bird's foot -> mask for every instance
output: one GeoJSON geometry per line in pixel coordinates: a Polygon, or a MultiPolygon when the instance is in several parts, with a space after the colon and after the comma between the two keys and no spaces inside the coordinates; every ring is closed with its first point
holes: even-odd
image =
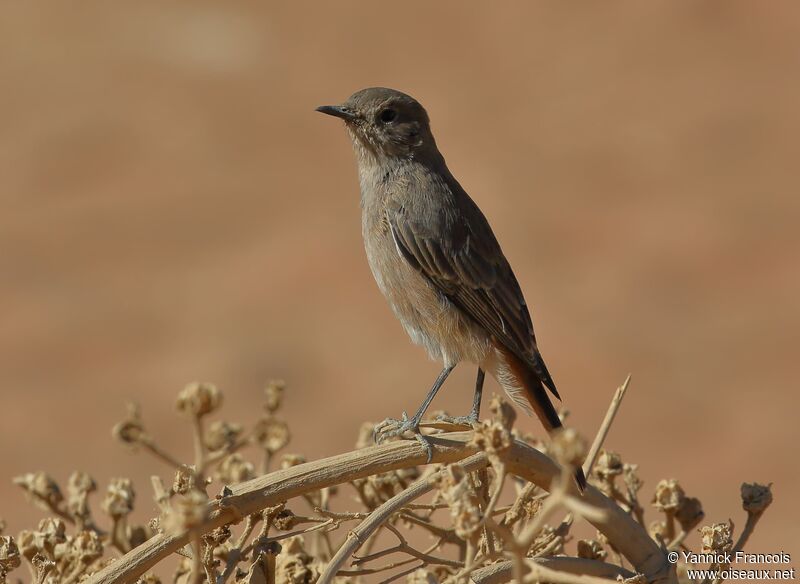
{"type": "Polygon", "coordinates": [[[414,419],[409,419],[407,413],[403,412],[401,419],[388,418],[376,425],[373,430],[373,438],[376,444],[380,444],[389,438],[396,437],[400,437],[407,432],[411,432],[414,438],[422,445],[426,452],[427,456],[427,463],[431,462],[433,454],[433,449],[430,440],[422,434],[419,428],[419,421],[414,419]]]}
{"type": "Polygon", "coordinates": [[[440,415],[435,418],[436,422],[441,422],[458,426],[463,426],[475,429],[479,422],[477,414],[473,413],[466,416],[451,416],[444,414],[440,415]]]}

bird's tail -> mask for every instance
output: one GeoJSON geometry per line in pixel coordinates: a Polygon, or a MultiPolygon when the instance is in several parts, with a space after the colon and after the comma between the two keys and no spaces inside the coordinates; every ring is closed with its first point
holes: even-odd
{"type": "MultiPolygon", "coordinates": [[[[549,434],[563,426],[556,410],[549,397],[542,381],[534,368],[517,357],[504,347],[498,347],[508,368],[507,372],[513,380],[498,379],[512,399],[530,413],[535,413],[549,434]]],[[[578,467],[575,472],[575,479],[582,492],[586,486],[586,479],[582,469],[578,467]]]]}

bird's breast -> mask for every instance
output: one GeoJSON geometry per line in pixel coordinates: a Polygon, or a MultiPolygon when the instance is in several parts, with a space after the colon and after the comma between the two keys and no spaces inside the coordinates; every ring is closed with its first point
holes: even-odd
{"type": "Polygon", "coordinates": [[[394,240],[386,216],[385,209],[368,205],[363,206],[362,228],[366,253],[369,265],[378,286],[394,313],[414,342],[424,347],[432,358],[452,365],[465,359],[477,363],[482,361],[488,348],[488,337],[474,326],[464,314],[401,255],[394,240]]]}
{"type": "Polygon", "coordinates": [[[416,305],[435,298],[434,291],[424,279],[401,255],[396,247],[386,215],[381,209],[373,211],[365,209],[362,226],[365,249],[369,265],[378,286],[401,320],[409,318],[415,310],[416,305]]]}

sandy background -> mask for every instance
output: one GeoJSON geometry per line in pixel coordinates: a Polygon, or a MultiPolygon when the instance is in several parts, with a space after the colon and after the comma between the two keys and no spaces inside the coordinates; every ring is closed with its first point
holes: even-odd
{"type": "MultiPolygon", "coordinates": [[[[12,533],[35,524],[41,514],[25,504],[10,477],[41,467],[63,481],[76,467],[92,472],[104,487],[109,476],[133,476],[145,511],[149,510],[149,473],[165,469],[112,443],[109,431],[131,398],[142,405],[149,428],[166,447],[189,458],[189,433],[172,409],[176,392],[189,380],[212,380],[226,392],[228,418],[249,421],[266,379],[284,377],[291,386],[285,415],[295,429],[294,450],[316,458],[351,448],[359,424],[415,408],[439,369],[406,339],[371,280],[361,245],[354,159],[341,124],[313,112],[316,105],[338,102],[365,85],[388,85],[407,91],[425,103],[451,169],[489,217],[532,307],[539,342],[578,430],[593,436],[613,390],[631,371],[634,383],[607,444],[641,466],[648,494],[659,478],[675,477],[704,503],[708,521],[743,520],[738,491],[741,481],[774,482],[776,502],[750,544],[751,552],[789,551],[800,557],[796,413],[800,310],[798,164],[800,125],[800,9],[793,2],[525,3],[410,2],[383,4],[343,3],[159,3],[5,4],[0,19],[0,432],[0,512],[12,533]]],[[[464,413],[470,404],[474,370],[461,367],[433,406],[464,413]]],[[[536,421],[524,419],[524,428],[539,431],[536,421]]]]}

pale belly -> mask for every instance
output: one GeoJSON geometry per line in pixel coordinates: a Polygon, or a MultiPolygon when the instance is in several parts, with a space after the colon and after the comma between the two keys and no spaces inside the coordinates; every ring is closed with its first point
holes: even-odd
{"type": "Polygon", "coordinates": [[[489,337],[442,294],[437,291],[423,276],[400,255],[389,233],[365,230],[365,246],[370,267],[379,288],[414,343],[424,347],[432,359],[441,361],[446,365],[454,365],[461,361],[469,361],[479,365],[485,361],[491,347],[489,337]]]}

